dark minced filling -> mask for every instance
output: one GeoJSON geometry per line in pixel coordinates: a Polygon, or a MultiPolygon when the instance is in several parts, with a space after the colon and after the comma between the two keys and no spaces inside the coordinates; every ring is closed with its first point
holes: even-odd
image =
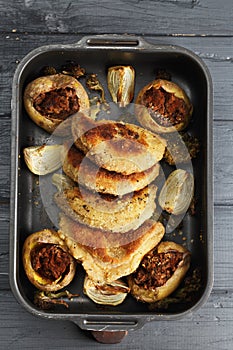
{"type": "Polygon", "coordinates": [[[61,248],[54,244],[41,243],[36,245],[34,249],[32,249],[31,254],[31,263],[34,270],[42,277],[50,281],[54,281],[61,277],[63,278],[69,272],[70,268],[70,258],[69,254],[62,250],[61,248]]]}
{"type": "Polygon", "coordinates": [[[172,93],[168,93],[162,88],[157,89],[152,87],[146,91],[143,97],[143,102],[146,107],[150,110],[150,114],[153,119],[160,125],[166,127],[177,124],[181,122],[185,121],[189,112],[189,109],[187,105],[184,100],[177,97],[172,93]]]}
{"type": "Polygon", "coordinates": [[[36,110],[42,115],[48,117],[61,119],[65,119],[69,116],[79,111],[80,106],[78,97],[75,90],[73,88],[68,87],[64,88],[60,88],[43,93],[39,94],[35,99],[33,105],[36,110]]]}
{"type": "Polygon", "coordinates": [[[133,276],[135,283],[141,287],[145,289],[151,289],[162,286],[167,282],[167,280],[171,278],[177,268],[179,263],[183,260],[183,253],[175,251],[170,251],[163,253],[157,253],[157,250],[153,250],[144,257],[139,267],[133,276]]]}

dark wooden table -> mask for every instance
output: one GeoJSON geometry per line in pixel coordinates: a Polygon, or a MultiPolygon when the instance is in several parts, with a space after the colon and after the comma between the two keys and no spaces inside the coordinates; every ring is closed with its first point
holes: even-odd
{"type": "Polygon", "coordinates": [[[130,333],[120,344],[111,346],[115,349],[140,349],[229,350],[233,349],[233,234],[232,226],[233,208],[233,5],[232,0],[144,0],[133,0],[97,1],[83,0],[75,1],[9,0],[0,2],[0,150],[0,330],[0,349],[90,349],[94,348],[105,349],[109,347],[94,342],[90,336],[69,322],[40,319],[26,312],[16,301],[10,289],[8,278],[9,252],[8,246],[9,238],[10,159],[11,121],[11,92],[12,78],[18,63],[32,49],[45,44],[77,42],[83,35],[103,33],[126,33],[143,35],[149,42],[181,45],[192,50],[202,58],[207,65],[212,76],[214,88],[214,182],[215,186],[214,203],[215,212],[214,225],[215,233],[214,264],[215,278],[213,290],[207,303],[191,316],[174,322],[156,322],[145,325],[143,329],[130,333]]]}

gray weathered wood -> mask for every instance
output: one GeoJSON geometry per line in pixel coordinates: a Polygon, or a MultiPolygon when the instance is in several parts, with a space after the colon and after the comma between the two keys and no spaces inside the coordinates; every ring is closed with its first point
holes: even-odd
{"type": "Polygon", "coordinates": [[[0,203],[4,204],[9,204],[10,179],[10,158],[11,160],[10,151],[10,143],[11,135],[10,137],[11,132],[10,130],[11,124],[10,120],[8,117],[4,118],[5,117],[0,116],[0,168],[0,173],[5,175],[1,176],[0,185],[0,203]]]}
{"type": "MultiPolygon", "coordinates": [[[[190,349],[201,350],[205,349],[216,350],[232,350],[233,314],[232,291],[225,293],[216,292],[212,294],[207,303],[200,309],[193,313],[193,315],[174,321],[167,321],[147,323],[144,328],[134,332],[130,332],[128,336],[123,340],[121,344],[112,346],[113,349],[134,349],[139,350],[146,349],[150,350],[159,349],[171,350],[190,349]]],[[[0,343],[3,349],[7,349],[12,350],[22,348],[38,349],[39,350],[48,348],[52,350],[55,349],[106,349],[106,345],[96,344],[89,336],[82,332],[72,323],[65,321],[60,321],[41,319],[34,316],[25,311],[14,299],[11,293],[7,291],[0,291],[0,343]]]]}
{"type": "Polygon", "coordinates": [[[11,1],[0,1],[1,25],[1,31],[9,32],[11,31],[39,33],[138,33],[158,35],[181,34],[208,34],[212,35],[233,34],[232,13],[232,4],[231,0],[218,1],[219,0],[167,0],[163,1],[159,0],[155,1],[151,0],[129,0],[125,1],[121,0],[112,1],[104,0],[97,2],[93,0],[65,1],[56,1],[10,0],[11,1]]]}
{"type": "Polygon", "coordinates": [[[9,204],[2,204],[1,202],[0,207],[0,290],[3,289],[9,289],[8,279],[9,265],[9,204]]]}
{"type": "Polygon", "coordinates": [[[214,196],[215,200],[215,203],[225,205],[233,203],[233,178],[232,180],[233,168],[232,148],[233,146],[233,122],[223,122],[216,122],[214,129],[214,176],[215,192],[214,196]]]}
{"type": "Polygon", "coordinates": [[[180,349],[201,350],[206,349],[231,350],[233,346],[233,313],[232,295],[233,291],[232,262],[233,243],[232,239],[233,187],[232,175],[233,171],[233,114],[232,84],[233,68],[233,11],[232,0],[167,0],[163,1],[143,0],[126,0],[106,1],[85,0],[73,1],[11,0],[6,2],[0,0],[0,137],[0,316],[0,348],[12,350],[21,348],[30,349],[106,349],[105,345],[98,344],[71,322],[41,319],[27,313],[15,300],[10,290],[8,277],[9,261],[9,206],[10,184],[10,128],[11,114],[10,105],[12,77],[18,63],[29,51],[39,46],[56,43],[76,43],[84,34],[107,33],[127,33],[142,34],[151,42],[161,44],[174,44],[184,46],[198,54],[207,65],[213,78],[214,92],[214,155],[215,167],[214,172],[215,194],[215,250],[214,263],[215,275],[214,288],[207,303],[191,316],[174,322],[157,322],[146,324],[144,328],[128,335],[121,344],[112,346],[113,349],[154,349],[175,350],[180,349]]]}
{"type": "Polygon", "coordinates": [[[0,204],[0,290],[9,290],[9,205],[6,205],[0,204]]]}
{"type": "MultiPolygon", "coordinates": [[[[156,44],[171,44],[183,46],[193,51],[203,59],[209,69],[212,76],[214,91],[214,119],[223,120],[233,120],[233,101],[229,92],[232,88],[232,76],[231,72],[233,71],[232,65],[233,59],[233,38],[217,38],[213,39],[208,37],[197,38],[183,37],[158,37],[158,38],[144,37],[149,41],[156,44]]],[[[0,34],[0,70],[1,74],[0,119],[5,119],[10,118],[10,105],[12,78],[18,62],[30,51],[40,46],[51,44],[55,44],[76,43],[83,35],[55,35],[51,36],[41,35],[29,35],[13,33],[0,34]]]]}

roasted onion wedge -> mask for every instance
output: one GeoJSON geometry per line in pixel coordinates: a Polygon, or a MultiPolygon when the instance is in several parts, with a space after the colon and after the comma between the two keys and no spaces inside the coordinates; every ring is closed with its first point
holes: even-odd
{"type": "Polygon", "coordinates": [[[27,85],[24,94],[24,105],[27,112],[30,117],[36,124],[50,133],[54,131],[58,125],[63,124],[58,130],[57,135],[64,135],[68,134],[70,125],[69,116],[77,112],[87,112],[89,105],[89,99],[86,91],[82,85],[78,80],[71,76],[63,74],[54,74],[56,75],[43,76],[34,80],[27,85]]]}
{"type": "Polygon", "coordinates": [[[183,89],[173,82],[162,79],[156,79],[141,89],[138,94],[136,101],[135,113],[139,122],[142,126],[151,130],[157,133],[167,133],[184,130],[189,123],[191,115],[192,115],[193,107],[187,95],[183,89]]]}
{"type": "Polygon", "coordinates": [[[108,88],[114,102],[119,104],[120,107],[124,107],[128,105],[132,100],[134,95],[135,77],[135,72],[133,67],[131,66],[115,66],[108,68],[107,80],[108,82],[108,88]]]}
{"type": "Polygon", "coordinates": [[[25,162],[31,172],[37,175],[45,175],[51,173],[56,170],[62,166],[62,157],[63,145],[42,145],[40,146],[32,146],[24,148],[23,153],[25,162]]]}
{"type": "Polygon", "coordinates": [[[165,182],[165,183],[160,192],[158,200],[161,208],[171,214],[178,215],[185,213],[189,207],[193,197],[194,191],[194,179],[193,175],[185,170],[181,169],[177,169],[170,174],[165,182]]]}
{"type": "Polygon", "coordinates": [[[188,270],[190,265],[191,254],[186,248],[174,242],[161,242],[158,246],[145,255],[137,271],[128,277],[128,282],[132,295],[138,300],[143,302],[152,303],[162,299],[168,296],[175,291],[180,284],[188,270]]]}
{"type": "Polygon", "coordinates": [[[76,261],[69,253],[64,241],[59,237],[56,231],[48,229],[46,229],[34,233],[27,237],[24,243],[22,256],[24,269],[28,278],[32,284],[40,290],[45,291],[57,291],[68,285],[74,277],[76,268],[76,261]]]}
{"type": "Polygon", "coordinates": [[[115,306],[120,304],[124,301],[126,297],[129,292],[129,288],[128,287],[123,281],[119,279],[115,281],[106,284],[94,282],[86,275],[83,288],[85,294],[92,300],[96,303],[98,304],[107,305],[111,305],[115,306]]]}

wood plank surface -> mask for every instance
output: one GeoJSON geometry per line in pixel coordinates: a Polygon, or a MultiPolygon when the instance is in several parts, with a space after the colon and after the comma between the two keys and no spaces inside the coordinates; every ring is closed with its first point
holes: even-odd
{"type": "MultiPolygon", "coordinates": [[[[194,37],[159,37],[155,38],[147,37],[143,37],[148,41],[155,44],[168,44],[179,45],[191,50],[197,54],[205,62],[212,76],[214,91],[214,120],[233,120],[233,101],[229,92],[232,88],[232,83],[233,43],[233,37],[224,38],[194,37]]],[[[14,72],[20,60],[28,53],[32,50],[43,45],[56,44],[75,43],[82,38],[82,35],[45,35],[28,35],[15,33],[5,34],[0,33],[0,77],[1,89],[0,102],[0,120],[10,118],[11,83],[14,72]]]]}
{"type": "Polygon", "coordinates": [[[93,0],[66,1],[60,0],[56,1],[10,0],[10,1],[0,1],[1,25],[1,31],[8,32],[16,30],[21,33],[26,31],[32,33],[102,33],[138,33],[158,35],[180,34],[211,35],[233,35],[232,8],[232,0],[226,0],[222,1],[214,0],[159,0],[155,1],[151,0],[118,0],[112,1],[104,0],[97,2],[93,0]]]}
{"type": "Polygon", "coordinates": [[[81,331],[75,324],[65,321],[58,321],[39,318],[28,313],[13,297],[9,283],[9,240],[10,172],[11,108],[11,89],[13,74],[18,64],[27,53],[41,45],[74,43],[84,36],[103,33],[138,34],[143,35],[146,40],[156,44],[169,44],[183,46],[195,52],[205,63],[209,69],[212,77],[214,90],[214,199],[215,206],[214,227],[215,231],[214,256],[214,271],[215,277],[213,290],[206,304],[190,316],[174,322],[165,321],[148,323],[140,330],[131,333],[118,345],[113,345],[111,349],[131,349],[138,350],[151,349],[176,350],[180,349],[201,350],[205,349],[218,350],[233,350],[233,262],[232,253],[233,249],[232,230],[233,204],[233,100],[232,96],[233,76],[233,0],[156,0],[124,0],[107,1],[85,0],[72,1],[12,0],[6,1],[0,0],[0,175],[0,329],[0,349],[77,349],[106,349],[111,347],[96,343],[87,332],[81,331]]]}
{"type": "MultiPolygon", "coordinates": [[[[184,349],[201,350],[205,349],[210,350],[231,350],[233,337],[233,316],[232,291],[222,293],[213,292],[207,303],[200,309],[192,315],[175,321],[159,321],[148,323],[141,329],[134,332],[129,332],[128,336],[119,345],[112,345],[112,349],[149,350],[177,350],[184,349]]],[[[53,350],[58,349],[110,349],[111,346],[98,344],[91,339],[89,333],[81,331],[75,324],[67,321],[61,321],[49,320],[33,316],[23,309],[14,299],[9,291],[0,291],[0,340],[1,348],[5,350],[32,349],[49,349],[53,350]]]]}

